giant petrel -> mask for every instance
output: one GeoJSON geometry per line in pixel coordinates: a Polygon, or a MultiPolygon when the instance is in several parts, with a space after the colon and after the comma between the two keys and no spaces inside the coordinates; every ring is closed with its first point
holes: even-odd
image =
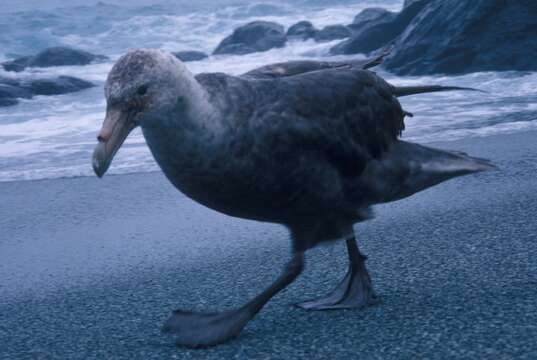
{"type": "Polygon", "coordinates": [[[207,314],[176,310],[165,324],[164,330],[175,333],[179,345],[194,347],[212,346],[237,336],[250,319],[277,293],[291,283],[302,271],[305,252],[319,244],[344,239],[348,248],[349,270],[335,290],[326,297],[299,304],[302,308],[313,310],[349,308],[360,308],[379,302],[365,266],[365,257],[359,252],[352,225],[371,218],[370,206],[401,199],[451,178],[494,168],[487,160],[474,158],[462,153],[439,150],[400,140],[407,114],[402,108],[397,97],[425,92],[462,89],[442,86],[400,87],[391,85],[367,68],[377,65],[382,59],[342,62],[297,61],[266,66],[239,76],[217,73],[191,74],[183,64],[172,55],[158,50],[132,50],[118,60],[109,74],[105,88],[107,110],[93,158],[93,167],[99,178],[106,172],[115,154],[131,131],[139,125],[157,163],[176,188],[197,202],[231,216],[281,224],[290,230],[292,245],[292,258],[279,278],[259,295],[236,310],[207,314]]]}

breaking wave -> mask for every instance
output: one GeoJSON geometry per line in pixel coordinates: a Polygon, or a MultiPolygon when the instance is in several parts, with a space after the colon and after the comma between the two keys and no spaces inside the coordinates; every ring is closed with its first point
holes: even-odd
{"type": "MultiPolygon", "coordinates": [[[[209,53],[235,28],[247,22],[260,19],[279,22],[286,27],[300,20],[310,20],[318,27],[333,24],[348,24],[363,7],[382,6],[392,10],[400,9],[403,0],[333,1],[295,1],[284,3],[261,3],[239,4],[235,2],[208,1],[202,6],[183,1],[165,2],[138,7],[100,3],[88,6],[0,13],[0,60],[34,53],[49,46],[66,45],[110,56],[112,62],[81,67],[71,66],[42,69],[29,69],[16,76],[28,78],[68,75],[95,82],[98,86],[78,93],[58,96],[36,97],[31,100],[23,100],[16,106],[0,109],[0,181],[23,180],[92,175],[90,159],[96,135],[104,116],[103,84],[114,60],[129,48],[146,47],[175,51],[196,49],[209,53]]],[[[402,98],[404,108],[416,115],[407,120],[406,139],[421,142],[440,141],[537,129],[537,73],[506,72],[502,73],[488,72],[454,77],[423,77],[399,78],[387,73],[381,74],[394,84],[455,84],[459,86],[478,87],[488,93],[450,92],[402,98]]],[[[284,48],[241,56],[216,56],[186,65],[195,73],[220,71],[238,74],[268,63],[307,58],[327,58],[329,49],[334,43],[307,42],[289,42],[284,48]]],[[[114,161],[110,173],[124,173],[156,170],[156,166],[139,131],[132,134],[114,161]]],[[[0,77],[12,77],[13,74],[0,70],[0,77]]],[[[345,59],[340,55],[332,59],[345,59]]]]}

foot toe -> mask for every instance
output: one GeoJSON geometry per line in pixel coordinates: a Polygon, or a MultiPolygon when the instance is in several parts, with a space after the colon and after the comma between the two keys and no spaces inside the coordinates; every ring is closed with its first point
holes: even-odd
{"type": "Polygon", "coordinates": [[[373,296],[366,299],[358,298],[343,298],[335,302],[329,297],[320,299],[307,301],[295,304],[296,306],[305,310],[314,310],[318,311],[323,310],[351,309],[361,309],[367,307],[378,305],[381,303],[381,299],[377,296],[373,296]]]}
{"type": "Polygon", "coordinates": [[[299,303],[298,303],[294,305],[298,307],[305,310],[319,310],[340,309],[341,307],[337,302],[333,302],[329,301],[328,302],[326,298],[321,298],[323,299],[312,300],[299,303]]]}
{"type": "Polygon", "coordinates": [[[172,333],[176,338],[176,345],[191,348],[200,348],[213,346],[227,341],[237,336],[249,320],[248,313],[240,310],[208,314],[189,312],[191,311],[175,310],[172,315],[165,323],[162,329],[163,332],[172,333]]]}

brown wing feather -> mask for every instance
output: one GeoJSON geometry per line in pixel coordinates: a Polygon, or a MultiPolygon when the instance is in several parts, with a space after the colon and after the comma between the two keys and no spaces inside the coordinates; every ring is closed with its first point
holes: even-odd
{"type": "MultiPolygon", "coordinates": [[[[404,113],[397,99],[391,93],[391,86],[372,72],[361,70],[339,70],[335,69],[282,78],[271,83],[271,87],[279,94],[278,98],[265,95],[262,103],[271,102],[270,109],[273,122],[275,112],[280,119],[279,132],[287,132],[286,139],[295,146],[306,147],[314,151],[319,151],[346,176],[356,176],[362,173],[370,158],[380,158],[403,131],[404,127],[404,113]]],[[[272,90],[267,89],[265,94],[272,90]]]]}
{"type": "Polygon", "coordinates": [[[267,65],[252,70],[242,75],[246,77],[260,79],[268,79],[293,76],[315,71],[331,69],[368,69],[379,65],[383,62],[386,52],[377,57],[357,60],[353,60],[329,62],[307,60],[299,61],[292,61],[267,65]]]}
{"type": "Polygon", "coordinates": [[[224,74],[201,74],[196,77],[201,84],[206,87],[214,103],[220,107],[220,113],[227,117],[227,121],[234,128],[251,132],[252,142],[268,144],[259,151],[278,152],[281,156],[306,150],[320,153],[345,176],[359,176],[371,158],[380,158],[387,151],[404,129],[404,113],[397,99],[392,93],[392,87],[374,73],[366,70],[337,68],[269,79],[229,76],[224,74]]]}

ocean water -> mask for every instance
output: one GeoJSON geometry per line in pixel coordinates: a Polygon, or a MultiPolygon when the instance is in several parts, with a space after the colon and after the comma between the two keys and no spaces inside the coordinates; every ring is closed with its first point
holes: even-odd
{"type": "MultiPolygon", "coordinates": [[[[97,87],[73,94],[23,100],[18,105],[0,109],[0,181],[24,180],[93,175],[90,161],[96,134],[103,120],[105,108],[103,86],[108,72],[116,59],[129,49],[138,47],[157,48],[169,51],[200,50],[209,53],[236,27],[256,19],[275,21],[288,26],[300,20],[310,20],[318,27],[333,24],[349,24],[358,12],[367,7],[380,6],[396,11],[401,8],[403,0],[312,0],[295,0],[286,2],[226,1],[208,0],[201,2],[147,0],[126,5],[121,0],[109,3],[84,1],[80,6],[62,7],[62,1],[24,1],[4,0],[6,5],[0,11],[0,62],[18,55],[33,54],[49,46],[66,45],[110,56],[111,62],[80,67],[59,67],[43,69],[29,69],[17,75],[0,70],[0,76],[29,78],[68,75],[92,81],[97,87]]],[[[439,84],[478,87],[487,93],[454,92],[414,96],[401,99],[405,109],[416,115],[408,120],[404,139],[420,142],[440,141],[537,129],[537,73],[505,72],[485,72],[453,77],[436,76],[402,78],[380,71],[393,84],[439,84]]],[[[309,59],[345,59],[344,55],[330,58],[327,50],[337,42],[322,43],[308,42],[289,42],[284,48],[242,56],[219,56],[186,64],[193,73],[218,71],[239,74],[259,66],[286,60],[309,59]]],[[[158,169],[139,131],[135,131],[128,139],[111,166],[110,173],[144,172],[158,169]]]]}

